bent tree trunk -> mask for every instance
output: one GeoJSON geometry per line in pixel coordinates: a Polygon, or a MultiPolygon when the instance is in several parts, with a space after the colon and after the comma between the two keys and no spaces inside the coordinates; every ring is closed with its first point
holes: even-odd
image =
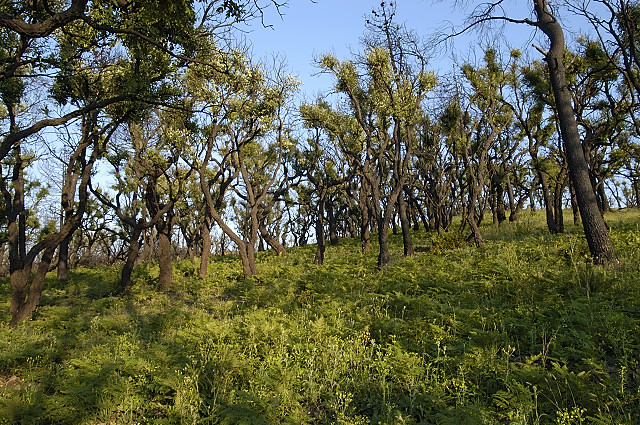
{"type": "Polygon", "coordinates": [[[286,248],[269,232],[262,220],[259,225],[260,234],[265,242],[279,255],[284,255],[286,252],[286,248]]]}
{"type": "Polygon", "coordinates": [[[545,57],[549,70],[560,125],[561,135],[564,142],[570,176],[574,187],[585,234],[591,254],[597,264],[603,264],[618,261],[602,215],[599,208],[596,195],[591,184],[588,166],[580,139],[572,103],[572,98],[567,83],[563,57],[565,47],[563,31],[558,21],[549,11],[545,0],[534,0],[535,10],[537,17],[537,26],[546,34],[550,41],[550,47],[545,57]]]}

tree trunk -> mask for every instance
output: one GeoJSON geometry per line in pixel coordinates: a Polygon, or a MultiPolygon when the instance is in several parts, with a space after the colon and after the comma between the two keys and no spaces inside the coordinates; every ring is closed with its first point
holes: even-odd
{"type": "Polygon", "coordinates": [[[5,263],[6,265],[5,258],[6,246],[6,242],[0,242],[0,277],[4,277],[6,274],[6,270],[5,263]]]}
{"type": "Polygon", "coordinates": [[[337,230],[337,216],[335,215],[332,202],[328,202],[327,205],[327,216],[329,227],[329,239],[332,246],[336,246],[340,244],[341,240],[337,230]]]}
{"type": "Polygon", "coordinates": [[[285,255],[286,251],[285,247],[270,233],[262,221],[259,226],[260,233],[264,241],[279,255],[285,255]]]}
{"type": "Polygon", "coordinates": [[[407,203],[402,193],[398,197],[398,207],[401,224],[403,240],[404,252],[405,256],[413,257],[415,255],[411,235],[411,224],[407,212],[407,203]]]}
{"type": "Polygon", "coordinates": [[[470,209],[467,215],[467,219],[466,220],[470,227],[472,232],[472,237],[477,248],[484,248],[484,241],[482,235],[480,231],[478,222],[475,217],[475,213],[474,213],[473,209],[470,209]]]}
{"type": "Polygon", "coordinates": [[[29,282],[32,262],[30,262],[21,269],[14,271],[11,275],[12,286],[20,290],[12,292],[11,307],[11,317],[10,326],[15,326],[21,321],[30,318],[34,312],[39,302],[44,286],[45,278],[51,264],[57,245],[55,246],[46,248],[43,253],[35,274],[29,286],[29,282]]]}
{"type": "Polygon", "coordinates": [[[322,265],[324,260],[325,247],[324,228],[324,212],[325,200],[324,198],[325,192],[323,189],[320,194],[320,198],[318,202],[316,217],[316,222],[315,231],[316,235],[317,247],[315,256],[314,260],[314,264],[318,265],[322,265]]]}
{"type": "Polygon", "coordinates": [[[608,213],[611,211],[611,207],[605,188],[603,180],[600,180],[596,186],[600,207],[602,213],[608,213]]]}
{"type": "Polygon", "coordinates": [[[509,218],[509,222],[515,222],[519,221],[519,211],[522,207],[522,202],[516,202],[515,199],[513,185],[511,182],[511,178],[507,176],[507,192],[509,204],[510,212],[509,218]]]}
{"type": "Polygon", "coordinates": [[[378,267],[383,267],[389,264],[391,259],[388,242],[389,230],[388,220],[383,219],[385,218],[379,218],[378,231],[379,251],[378,260],[378,267]]]}
{"type": "Polygon", "coordinates": [[[57,279],[59,281],[64,282],[68,281],[69,263],[69,247],[71,236],[70,234],[68,237],[63,240],[58,249],[58,256],[57,279]]]}
{"type": "Polygon", "coordinates": [[[255,258],[255,249],[253,244],[244,242],[242,247],[239,247],[239,252],[241,259],[243,270],[243,274],[245,278],[256,275],[258,273],[255,258]]]}
{"type": "Polygon", "coordinates": [[[538,27],[546,34],[550,41],[550,47],[545,58],[548,65],[556,106],[562,138],[564,142],[570,176],[573,183],[586,237],[591,254],[597,264],[604,264],[618,261],[603,218],[598,207],[597,199],[590,181],[588,167],[582,146],[572,105],[572,97],[568,87],[563,59],[565,47],[563,31],[558,21],[549,11],[545,0],[534,0],[538,27]]]}
{"type": "Polygon", "coordinates": [[[541,183],[542,196],[545,209],[546,217],[546,221],[549,232],[553,234],[560,233],[563,231],[558,229],[556,220],[554,202],[555,197],[551,196],[549,187],[546,175],[542,171],[538,171],[538,175],[541,183]]]}
{"type": "Polygon", "coordinates": [[[371,218],[368,199],[368,194],[365,189],[364,182],[365,178],[362,178],[361,189],[359,199],[358,201],[361,214],[360,232],[361,244],[361,248],[363,253],[370,253],[370,232],[371,218]]]}
{"type": "Polygon", "coordinates": [[[500,224],[506,221],[506,211],[504,199],[504,188],[502,183],[498,182],[496,185],[495,194],[496,198],[495,203],[496,201],[496,206],[498,223],[500,224]]]}
{"type": "Polygon", "coordinates": [[[158,284],[160,288],[167,289],[173,280],[173,256],[171,250],[171,236],[173,225],[173,216],[166,218],[166,222],[162,222],[158,225],[156,227],[158,235],[158,248],[157,257],[159,268],[158,284]]]}
{"type": "Polygon", "coordinates": [[[200,280],[206,278],[208,274],[208,263],[211,250],[211,234],[210,232],[211,220],[208,214],[206,214],[205,220],[202,226],[201,236],[202,242],[202,250],[200,258],[199,276],[200,280]]]}
{"type": "Polygon", "coordinates": [[[131,236],[129,247],[125,263],[122,268],[121,275],[121,282],[120,282],[122,291],[126,293],[131,289],[132,283],[131,279],[132,273],[139,255],[140,247],[140,243],[139,239],[140,235],[139,229],[136,233],[135,229],[134,232],[131,236]]]}

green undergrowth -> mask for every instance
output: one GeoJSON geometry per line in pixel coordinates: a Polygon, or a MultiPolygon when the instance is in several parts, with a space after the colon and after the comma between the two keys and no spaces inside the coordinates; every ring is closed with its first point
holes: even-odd
{"type": "Polygon", "coordinates": [[[2,299],[6,301],[0,315],[0,423],[15,424],[493,424],[638,424],[640,415],[640,214],[631,211],[608,216],[612,237],[621,261],[617,267],[597,267],[590,263],[586,243],[579,227],[569,226],[565,234],[549,235],[539,215],[522,217],[522,222],[484,228],[486,248],[474,249],[454,235],[414,233],[417,257],[403,259],[401,235],[391,235],[392,264],[383,270],[376,270],[376,249],[362,255],[359,240],[343,240],[340,246],[328,246],[325,266],[312,265],[315,245],[290,250],[285,256],[259,253],[259,276],[243,279],[239,260],[232,257],[211,259],[209,278],[199,281],[195,267],[187,260],[176,262],[174,286],[161,291],[156,284],[157,269],[143,266],[135,270],[135,285],[127,297],[117,294],[118,268],[77,269],[66,284],[57,283],[52,274],[34,320],[13,329],[8,328],[9,283],[2,281],[2,299]]]}

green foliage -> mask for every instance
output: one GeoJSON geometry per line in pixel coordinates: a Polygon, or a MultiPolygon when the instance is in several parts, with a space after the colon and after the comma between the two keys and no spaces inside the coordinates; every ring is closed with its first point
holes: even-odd
{"type": "Polygon", "coordinates": [[[454,231],[445,231],[438,234],[433,235],[431,239],[431,243],[430,252],[434,254],[440,254],[446,251],[469,245],[465,238],[461,233],[454,231]]]}
{"type": "MultiPolygon", "coordinates": [[[[249,280],[242,277],[240,260],[234,256],[211,259],[209,277],[199,281],[190,260],[176,263],[176,279],[170,290],[160,291],[155,284],[156,268],[147,266],[136,269],[134,287],[126,297],[114,296],[119,268],[75,269],[66,285],[50,279],[34,320],[9,329],[7,307],[0,312],[0,423],[117,424],[149,423],[266,424],[581,424],[631,424],[640,422],[640,315],[637,277],[640,272],[640,236],[637,210],[608,216],[612,238],[622,262],[617,268],[594,267],[586,256],[586,244],[579,228],[569,227],[565,236],[545,233],[543,215],[531,215],[524,223],[484,229],[486,247],[480,251],[469,247],[455,234],[414,234],[416,245],[433,246],[413,258],[403,258],[400,235],[390,235],[393,261],[386,269],[377,271],[375,254],[362,254],[357,240],[344,239],[340,246],[328,246],[324,266],[312,266],[315,246],[292,249],[280,257],[266,252],[258,256],[261,273],[249,280]]],[[[8,299],[7,281],[0,286],[4,299],[8,299]]]]}

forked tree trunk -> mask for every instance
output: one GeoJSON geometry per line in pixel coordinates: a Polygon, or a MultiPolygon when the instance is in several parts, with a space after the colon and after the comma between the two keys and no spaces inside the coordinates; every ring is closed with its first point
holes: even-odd
{"type": "Polygon", "coordinates": [[[515,198],[513,185],[510,177],[507,177],[507,192],[509,204],[510,213],[509,218],[509,222],[515,222],[519,221],[519,211],[522,207],[522,200],[516,203],[515,198]]]}
{"type": "Polygon", "coordinates": [[[256,275],[258,272],[255,257],[255,249],[252,243],[245,242],[242,247],[239,248],[239,252],[241,259],[243,270],[243,274],[245,278],[256,275]]]}
{"type": "Polygon", "coordinates": [[[11,280],[13,288],[10,310],[11,314],[11,320],[10,325],[15,327],[20,321],[31,318],[39,302],[44,286],[45,278],[51,264],[56,247],[48,247],[44,251],[34,276],[30,278],[32,263],[30,262],[20,269],[14,270],[11,274],[11,280]]]}

